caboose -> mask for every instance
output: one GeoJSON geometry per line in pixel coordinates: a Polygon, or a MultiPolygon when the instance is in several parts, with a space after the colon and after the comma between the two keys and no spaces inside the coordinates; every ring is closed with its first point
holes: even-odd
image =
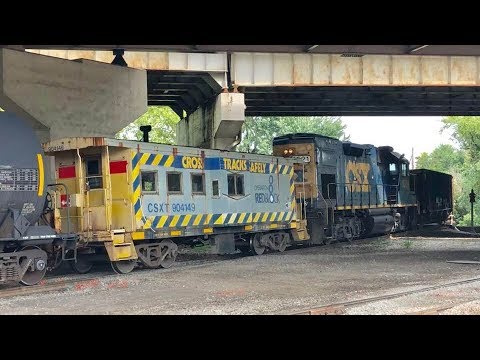
{"type": "Polygon", "coordinates": [[[312,243],[328,243],[333,240],[347,240],[377,234],[385,234],[394,231],[404,230],[416,224],[417,206],[413,184],[410,180],[408,160],[388,146],[380,147],[343,142],[337,139],[314,134],[293,134],[277,137],[273,141],[274,155],[298,160],[294,167],[295,176],[294,184],[297,203],[302,207],[299,213],[301,219],[306,219],[312,243]]]}
{"type": "Polygon", "coordinates": [[[55,227],[58,232],[73,232],[79,234],[80,241],[76,256],[77,261],[71,263],[75,270],[83,273],[89,271],[95,258],[107,255],[115,272],[130,273],[138,261],[148,268],[170,267],[176,259],[179,244],[193,244],[211,240],[218,253],[233,253],[235,248],[260,254],[267,249],[283,251],[289,242],[309,239],[303,221],[297,222],[293,180],[295,160],[288,158],[148,143],[95,137],[91,138],[70,138],[57,140],[44,144],[45,155],[53,155],[56,181],[59,186],[55,198],[55,227]]]}

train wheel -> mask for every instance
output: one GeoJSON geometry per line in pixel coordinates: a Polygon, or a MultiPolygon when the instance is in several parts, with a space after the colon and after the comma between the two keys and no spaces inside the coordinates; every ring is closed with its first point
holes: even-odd
{"type": "Polygon", "coordinates": [[[288,236],[284,234],[281,234],[280,236],[281,238],[278,250],[280,252],[284,252],[287,246],[288,236]]]}
{"type": "Polygon", "coordinates": [[[251,238],[251,249],[253,254],[256,255],[262,255],[265,251],[266,247],[262,245],[260,241],[262,237],[262,234],[258,233],[251,238]]]}
{"type": "Polygon", "coordinates": [[[238,246],[237,249],[241,251],[240,252],[244,255],[247,255],[251,253],[251,250],[249,246],[238,246]]]}
{"type": "Polygon", "coordinates": [[[149,246],[141,247],[143,246],[135,247],[140,260],[145,267],[151,269],[156,269],[160,267],[161,259],[161,246],[158,244],[154,246],[149,246]]]}
{"type": "Polygon", "coordinates": [[[160,262],[160,266],[163,268],[170,268],[174,263],[178,254],[178,246],[171,240],[164,240],[160,242],[161,251],[160,262]]]}
{"type": "Polygon", "coordinates": [[[131,272],[135,267],[137,261],[135,260],[125,260],[121,261],[112,261],[111,264],[113,270],[118,274],[126,274],[131,272]]]}
{"type": "Polygon", "coordinates": [[[70,266],[76,273],[81,274],[85,274],[91,271],[93,264],[88,258],[88,256],[83,255],[77,256],[76,261],[71,260],[70,262],[69,260],[70,266]]]}
{"type": "Polygon", "coordinates": [[[29,261],[34,262],[34,271],[31,270],[31,262],[28,266],[28,268],[21,280],[20,283],[27,286],[36,285],[42,280],[46,273],[47,269],[47,263],[46,261],[47,257],[46,253],[36,246],[26,246],[19,251],[35,249],[42,251],[45,255],[45,260],[40,258],[34,259],[25,258],[21,259],[20,264],[22,267],[27,265],[29,261]]]}

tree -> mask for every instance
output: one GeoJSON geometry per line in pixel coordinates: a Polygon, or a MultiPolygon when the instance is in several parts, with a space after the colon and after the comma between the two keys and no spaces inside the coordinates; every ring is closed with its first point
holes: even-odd
{"type": "Polygon", "coordinates": [[[449,128],[453,130],[453,138],[459,143],[460,147],[468,152],[472,159],[476,160],[480,159],[480,117],[472,116],[449,116],[442,119],[445,128],[449,128]]]}
{"type": "Polygon", "coordinates": [[[313,133],[333,137],[339,139],[343,137],[344,141],[349,139],[345,134],[346,125],[344,125],[339,117],[318,117],[314,116],[308,117],[303,117],[294,116],[290,117],[247,117],[243,126],[241,143],[236,147],[237,151],[264,154],[272,154],[272,138],[290,133],[313,133]]]}
{"type": "Polygon", "coordinates": [[[457,169],[463,165],[465,160],[463,151],[455,149],[452,145],[446,144],[442,144],[438,146],[429,154],[425,152],[421,153],[417,158],[416,163],[416,168],[422,168],[442,172],[451,173],[455,169],[457,169]]]}
{"type": "Polygon", "coordinates": [[[149,134],[149,141],[166,144],[176,144],[176,125],[180,119],[169,107],[150,106],[145,114],[119,132],[116,137],[120,139],[137,140],[142,140],[143,134],[140,130],[140,125],[152,125],[152,130],[149,134]]]}
{"type": "MultiPolygon", "coordinates": [[[[453,176],[454,198],[454,213],[457,218],[459,225],[470,225],[470,212],[469,193],[472,188],[477,192],[480,190],[480,117],[468,116],[450,116],[442,119],[444,125],[444,129],[451,129],[453,132],[452,136],[461,148],[458,150],[449,145],[439,145],[431,154],[423,153],[417,158],[417,167],[439,171],[451,174],[453,176]]],[[[480,212],[476,209],[474,215],[474,223],[479,224],[480,218],[480,212]]]]}

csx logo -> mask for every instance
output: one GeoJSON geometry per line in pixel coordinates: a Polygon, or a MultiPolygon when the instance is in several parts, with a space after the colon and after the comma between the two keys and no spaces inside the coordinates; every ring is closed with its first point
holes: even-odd
{"type": "Polygon", "coordinates": [[[184,168],[195,169],[204,169],[203,159],[199,157],[194,157],[184,156],[182,159],[182,164],[184,168]]]}
{"type": "MultiPolygon", "coordinates": [[[[369,182],[368,175],[371,169],[370,164],[368,163],[357,163],[352,161],[348,161],[346,167],[346,184],[353,184],[351,186],[352,191],[359,192],[369,192],[369,185],[368,187],[369,182]]],[[[347,189],[348,187],[350,190],[350,186],[347,185],[347,189]]]]}
{"type": "Polygon", "coordinates": [[[241,171],[246,171],[247,169],[247,160],[237,159],[230,159],[224,158],[224,167],[226,170],[241,171]]]}

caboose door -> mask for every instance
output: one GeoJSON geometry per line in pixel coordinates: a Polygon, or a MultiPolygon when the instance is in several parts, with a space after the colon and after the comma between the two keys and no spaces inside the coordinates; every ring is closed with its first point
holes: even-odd
{"type": "Polygon", "coordinates": [[[83,231],[89,233],[93,232],[110,231],[111,220],[109,216],[111,206],[109,167],[105,165],[108,164],[108,147],[102,147],[100,148],[94,148],[94,153],[89,152],[82,155],[82,160],[84,173],[85,195],[83,213],[83,231]]]}

